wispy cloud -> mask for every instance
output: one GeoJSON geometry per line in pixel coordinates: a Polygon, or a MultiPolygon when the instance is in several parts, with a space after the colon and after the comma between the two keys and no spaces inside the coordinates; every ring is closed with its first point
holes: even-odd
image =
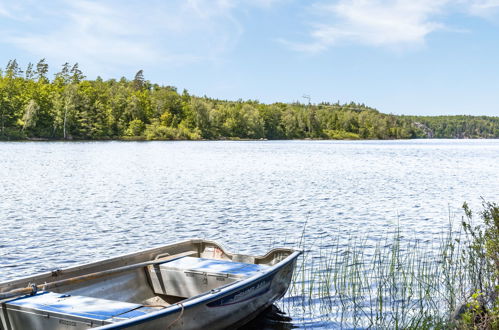
{"type": "Polygon", "coordinates": [[[269,8],[276,5],[277,4],[283,3],[289,0],[246,0],[247,3],[254,6],[269,8]]]}
{"type": "Polygon", "coordinates": [[[4,16],[8,17],[10,16],[10,12],[4,7],[4,4],[0,3],[0,16],[4,16]]]}
{"type": "Polygon", "coordinates": [[[324,50],[331,46],[346,43],[353,43],[376,46],[385,46],[394,47],[419,45],[424,43],[426,36],[433,32],[443,28],[443,24],[439,22],[438,17],[450,0],[339,0],[341,1],[316,3],[312,8],[321,24],[313,24],[309,36],[311,41],[303,43],[288,43],[296,50],[315,52],[324,50]]]}
{"type": "MultiPolygon", "coordinates": [[[[8,1],[0,0],[0,19],[15,22],[22,21],[26,24],[5,24],[1,32],[0,42],[58,62],[75,61],[97,66],[101,72],[103,68],[131,64],[135,67],[153,63],[168,65],[185,65],[201,61],[216,61],[236,48],[246,29],[242,22],[247,21],[247,9],[269,9],[278,5],[285,9],[287,4],[296,7],[299,2],[288,0],[151,0],[146,4],[139,0],[55,0],[48,2],[29,0],[8,1]]],[[[499,12],[499,0],[316,0],[309,3],[299,3],[304,10],[300,14],[301,20],[301,42],[290,37],[282,42],[292,49],[307,52],[320,52],[335,46],[353,44],[401,49],[423,46],[429,35],[438,31],[460,31],[460,26],[447,26],[444,19],[454,12],[483,17],[499,12]]]]}
{"type": "Polygon", "coordinates": [[[459,26],[448,26],[444,23],[446,18],[456,13],[491,18],[499,13],[499,0],[378,0],[318,0],[308,7],[311,14],[307,16],[308,28],[306,40],[301,42],[286,40],[282,42],[294,50],[309,52],[320,52],[334,46],[349,44],[357,44],[377,47],[400,48],[411,48],[424,45],[429,35],[437,31],[444,31],[463,32],[459,26]]]}
{"type": "MultiPolygon", "coordinates": [[[[214,60],[234,47],[244,30],[235,15],[240,6],[267,7],[280,0],[258,0],[254,2],[247,0],[180,0],[166,1],[154,0],[147,3],[137,0],[124,2],[117,0],[98,1],[88,0],[59,0],[49,5],[25,0],[19,2],[18,12],[24,14],[36,13],[37,20],[31,23],[30,28],[13,30],[2,40],[41,57],[46,57],[60,62],[71,61],[85,62],[89,65],[108,66],[117,66],[128,64],[141,65],[151,63],[162,63],[166,65],[181,65],[203,60],[214,60]],[[37,24],[45,26],[37,28],[37,24]]],[[[12,18],[11,11],[0,1],[0,15],[12,18]]]]}
{"type": "MultiPolygon", "coordinates": [[[[12,34],[6,41],[39,57],[45,57],[61,63],[68,61],[79,62],[91,67],[101,63],[103,67],[119,65],[128,62],[159,60],[159,54],[144,41],[142,28],[138,29],[137,24],[128,19],[125,12],[112,9],[107,5],[85,1],[73,1],[69,3],[62,3],[60,9],[53,9],[51,17],[44,16],[46,20],[54,19],[58,16],[66,18],[57,22],[56,26],[43,29],[24,31],[12,34]]],[[[33,24],[42,24],[40,21],[33,24]]]]}
{"type": "Polygon", "coordinates": [[[471,14],[483,17],[491,17],[499,13],[499,0],[469,0],[469,11],[471,14]]]}
{"type": "Polygon", "coordinates": [[[13,17],[13,11],[12,4],[10,4],[7,2],[3,0],[0,0],[0,17],[4,17],[11,18],[13,17]]]}
{"type": "Polygon", "coordinates": [[[0,18],[5,18],[13,20],[22,21],[28,20],[32,17],[30,14],[24,11],[24,6],[22,3],[4,0],[0,0],[0,18]]]}

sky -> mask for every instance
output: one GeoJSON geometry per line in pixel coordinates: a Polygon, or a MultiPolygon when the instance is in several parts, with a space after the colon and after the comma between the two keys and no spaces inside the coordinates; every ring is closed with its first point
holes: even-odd
{"type": "Polygon", "coordinates": [[[499,116],[499,0],[161,0],[45,0],[0,0],[0,66],[4,67],[10,59],[15,59],[24,67],[45,57],[54,75],[64,62],[77,63],[90,80],[100,76],[104,79],[126,77],[131,80],[139,69],[143,69],[145,78],[154,83],[173,86],[195,95],[229,100],[250,99],[266,103],[281,102],[308,102],[304,95],[310,96],[311,102],[363,103],[386,113],[417,115],[442,115],[459,114],[499,116]]]}

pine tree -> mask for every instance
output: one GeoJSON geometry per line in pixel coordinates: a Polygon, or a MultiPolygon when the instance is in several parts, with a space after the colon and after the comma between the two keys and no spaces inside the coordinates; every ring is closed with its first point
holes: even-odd
{"type": "Polygon", "coordinates": [[[39,82],[47,82],[48,80],[47,76],[48,70],[49,68],[47,63],[45,62],[45,58],[43,58],[37,63],[36,68],[36,72],[35,72],[39,82]]]}
{"type": "Polygon", "coordinates": [[[143,71],[141,68],[136,74],[133,81],[133,86],[135,90],[140,90],[144,87],[145,83],[143,72],[143,71]]]}
{"type": "Polygon", "coordinates": [[[73,67],[72,67],[70,71],[71,75],[71,82],[74,83],[78,83],[84,79],[85,79],[85,76],[84,76],[82,71],[79,69],[78,64],[79,63],[75,63],[73,67]]]}

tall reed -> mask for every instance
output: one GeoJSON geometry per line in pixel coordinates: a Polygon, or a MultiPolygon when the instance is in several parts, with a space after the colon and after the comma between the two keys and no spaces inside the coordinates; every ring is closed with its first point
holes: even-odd
{"type": "Polygon", "coordinates": [[[485,286],[484,282],[492,270],[484,266],[480,249],[470,251],[468,247],[474,239],[461,230],[454,230],[450,224],[448,230],[435,242],[429,243],[403,237],[399,228],[391,236],[373,246],[369,244],[367,239],[350,238],[347,243],[337,238],[332,238],[328,248],[314,248],[314,242],[307,242],[302,238],[302,246],[306,251],[301,258],[287,295],[280,303],[282,309],[295,316],[295,321],[303,325],[345,328],[369,328],[384,329],[431,328],[435,329],[452,327],[456,321],[451,317],[460,304],[467,301],[475,287],[485,286]],[[301,315],[301,319],[296,319],[296,315],[301,315]]]}

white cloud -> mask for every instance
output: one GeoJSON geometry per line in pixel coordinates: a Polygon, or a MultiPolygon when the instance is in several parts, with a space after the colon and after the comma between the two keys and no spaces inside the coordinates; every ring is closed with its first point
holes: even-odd
{"type": "Polygon", "coordinates": [[[349,44],[356,44],[379,47],[400,48],[415,47],[423,45],[430,34],[442,30],[456,32],[464,31],[458,26],[445,26],[444,18],[453,14],[458,13],[487,18],[497,17],[499,13],[499,0],[319,0],[308,8],[314,17],[308,19],[307,42],[292,42],[288,40],[281,41],[294,50],[309,52],[320,52],[334,46],[349,44]]]}
{"type": "Polygon", "coordinates": [[[450,0],[342,0],[333,2],[316,4],[313,8],[316,14],[325,18],[322,24],[314,24],[309,36],[312,41],[304,43],[289,43],[296,50],[315,52],[322,51],[333,45],[345,43],[354,43],[375,46],[399,47],[419,45],[423,44],[427,35],[444,27],[439,21],[438,17],[450,0]]]}
{"type": "Polygon", "coordinates": [[[24,12],[23,9],[24,7],[22,3],[14,2],[12,1],[0,0],[0,17],[2,17],[13,20],[21,21],[25,21],[30,19],[30,15],[24,12]]]}
{"type": "Polygon", "coordinates": [[[68,3],[51,13],[53,17],[46,17],[42,19],[53,19],[57,16],[65,19],[59,19],[58,25],[49,29],[32,30],[12,35],[7,41],[40,57],[46,57],[53,61],[63,63],[67,61],[83,63],[85,67],[91,67],[90,73],[93,66],[104,67],[120,65],[128,62],[143,63],[148,61],[161,60],[161,56],[147,41],[144,37],[145,29],[134,22],[126,11],[99,3],[78,0],[68,3]]]}
{"type": "Polygon", "coordinates": [[[275,6],[276,4],[285,2],[287,0],[246,0],[247,3],[252,5],[254,6],[268,8],[275,6]]]}
{"type": "Polygon", "coordinates": [[[469,12],[473,15],[484,17],[490,17],[498,13],[499,11],[499,0],[469,0],[469,12]]]}
{"type": "MultiPolygon", "coordinates": [[[[59,0],[49,5],[25,0],[19,2],[20,12],[38,17],[30,27],[19,30],[12,30],[6,41],[38,56],[61,62],[72,61],[98,66],[97,71],[106,66],[117,66],[128,64],[136,66],[153,63],[172,65],[186,64],[195,61],[216,59],[236,45],[244,29],[236,18],[235,12],[242,6],[264,7],[272,5],[277,0],[179,0],[165,1],[155,0],[145,3],[139,0],[123,2],[118,0],[97,1],[89,0],[59,0]],[[54,23],[39,28],[35,25],[46,25],[48,21],[54,23]]],[[[9,13],[0,0],[0,14],[5,15],[9,13]]]]}
{"type": "Polygon", "coordinates": [[[6,2],[7,1],[0,0],[0,16],[11,18],[13,17],[13,12],[12,5],[6,2]]]}
{"type": "Polygon", "coordinates": [[[203,0],[185,0],[184,4],[180,6],[180,7],[183,12],[198,18],[199,19],[206,19],[215,17],[226,16],[231,10],[234,6],[234,0],[215,0],[211,1],[203,0]]]}
{"type": "Polygon", "coordinates": [[[8,16],[10,16],[10,12],[6,9],[2,3],[0,3],[0,16],[10,17],[8,16]]]}
{"type": "MultiPolygon", "coordinates": [[[[137,66],[149,63],[160,63],[170,65],[189,64],[195,61],[213,61],[235,48],[245,29],[239,20],[241,14],[246,15],[249,8],[269,9],[279,4],[284,6],[290,0],[151,0],[145,3],[139,0],[122,1],[118,0],[56,0],[49,2],[40,2],[32,0],[19,0],[15,2],[0,0],[0,16],[13,22],[23,20],[25,24],[2,29],[2,39],[39,57],[46,57],[53,61],[77,61],[99,66],[98,70],[105,66],[118,66],[126,64],[137,66]]],[[[499,0],[315,0],[315,2],[301,5],[306,9],[301,14],[307,22],[304,31],[306,38],[301,42],[287,40],[281,41],[296,51],[319,52],[334,46],[348,44],[359,44],[377,47],[404,48],[424,45],[428,36],[436,31],[459,31],[459,27],[445,26],[443,19],[455,11],[484,17],[499,9],[499,0]]]]}

